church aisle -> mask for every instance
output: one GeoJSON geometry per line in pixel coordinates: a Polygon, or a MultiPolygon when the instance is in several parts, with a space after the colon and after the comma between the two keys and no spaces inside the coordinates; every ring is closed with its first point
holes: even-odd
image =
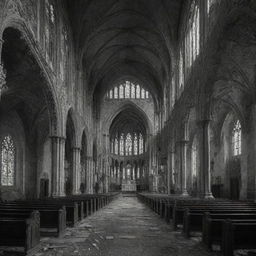
{"type": "Polygon", "coordinates": [[[174,232],[170,226],[168,225],[154,213],[144,205],[135,197],[125,197],[121,196],[110,204],[93,215],[83,220],[77,227],[68,229],[63,238],[50,238],[42,239],[42,250],[35,255],[38,256],[63,255],[68,256],[72,255],[113,256],[177,256],[200,256],[215,255],[217,254],[207,252],[205,248],[201,246],[199,238],[189,239],[191,240],[184,239],[180,232],[174,232]]]}

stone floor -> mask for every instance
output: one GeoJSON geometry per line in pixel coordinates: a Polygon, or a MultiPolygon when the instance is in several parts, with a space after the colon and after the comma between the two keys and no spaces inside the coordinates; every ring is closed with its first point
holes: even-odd
{"type": "Polygon", "coordinates": [[[39,256],[56,256],[60,255],[69,256],[73,255],[104,256],[178,256],[192,256],[209,255],[214,256],[219,254],[213,253],[209,253],[201,244],[199,238],[189,239],[185,239],[180,232],[174,232],[169,224],[168,225],[153,212],[140,202],[134,197],[124,197],[120,197],[104,208],[93,215],[85,219],[75,228],[69,228],[63,238],[46,238],[42,239],[42,249],[34,255],[39,256]]]}

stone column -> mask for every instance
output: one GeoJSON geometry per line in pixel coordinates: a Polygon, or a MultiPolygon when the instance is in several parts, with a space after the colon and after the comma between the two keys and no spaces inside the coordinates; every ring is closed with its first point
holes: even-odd
{"type": "Polygon", "coordinates": [[[81,193],[80,188],[81,179],[80,172],[80,157],[81,149],[78,147],[74,147],[72,150],[73,159],[72,164],[72,181],[73,187],[72,185],[73,190],[72,193],[75,194],[79,194],[81,193]]]}
{"type": "Polygon", "coordinates": [[[181,141],[180,142],[180,158],[181,176],[181,192],[182,196],[188,196],[187,187],[187,146],[188,142],[187,140],[183,140],[181,141]]]}
{"type": "Polygon", "coordinates": [[[93,180],[92,178],[93,172],[92,157],[88,156],[87,159],[87,171],[86,175],[87,185],[87,192],[88,194],[92,194],[93,192],[93,187],[92,180],[93,180]]]}
{"type": "Polygon", "coordinates": [[[52,195],[53,197],[64,196],[65,194],[64,188],[65,180],[64,164],[65,150],[65,138],[56,136],[52,136],[51,138],[52,146],[52,195]]]}
{"type": "Polygon", "coordinates": [[[174,161],[175,154],[175,150],[173,146],[169,151],[168,156],[168,165],[169,163],[168,170],[168,194],[172,193],[171,192],[171,190],[174,190],[174,169],[175,159],[174,161]]]}
{"type": "Polygon", "coordinates": [[[210,121],[212,120],[201,120],[200,122],[201,128],[200,151],[201,149],[200,160],[200,179],[199,183],[200,189],[200,193],[201,197],[208,199],[213,197],[211,190],[211,186],[210,159],[210,121]]]}

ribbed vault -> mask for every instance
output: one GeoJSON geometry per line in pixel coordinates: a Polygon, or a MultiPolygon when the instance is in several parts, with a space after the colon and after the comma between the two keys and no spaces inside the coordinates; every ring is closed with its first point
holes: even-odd
{"type": "Polygon", "coordinates": [[[131,107],[127,107],[122,111],[118,114],[116,116],[112,122],[109,133],[110,135],[114,135],[118,133],[127,132],[139,132],[145,135],[147,134],[148,130],[148,126],[147,121],[143,115],[137,110],[131,107]]]}
{"type": "Polygon", "coordinates": [[[111,86],[113,82],[113,77],[117,79],[122,77],[131,75],[141,80],[147,80],[145,84],[149,86],[148,90],[154,95],[160,99],[162,98],[163,89],[162,87],[167,79],[171,74],[172,56],[172,52],[177,35],[177,31],[180,9],[183,1],[179,0],[138,0],[134,1],[128,0],[77,0],[75,1],[67,0],[67,5],[71,22],[73,27],[76,49],[82,65],[86,82],[89,88],[90,93],[99,92],[104,88],[111,86]]]}

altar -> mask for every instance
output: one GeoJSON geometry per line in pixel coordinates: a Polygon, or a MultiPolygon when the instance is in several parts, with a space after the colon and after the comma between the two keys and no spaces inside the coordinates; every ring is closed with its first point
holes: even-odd
{"type": "Polygon", "coordinates": [[[137,189],[136,182],[135,180],[123,180],[122,183],[122,192],[136,192],[137,189]]]}

